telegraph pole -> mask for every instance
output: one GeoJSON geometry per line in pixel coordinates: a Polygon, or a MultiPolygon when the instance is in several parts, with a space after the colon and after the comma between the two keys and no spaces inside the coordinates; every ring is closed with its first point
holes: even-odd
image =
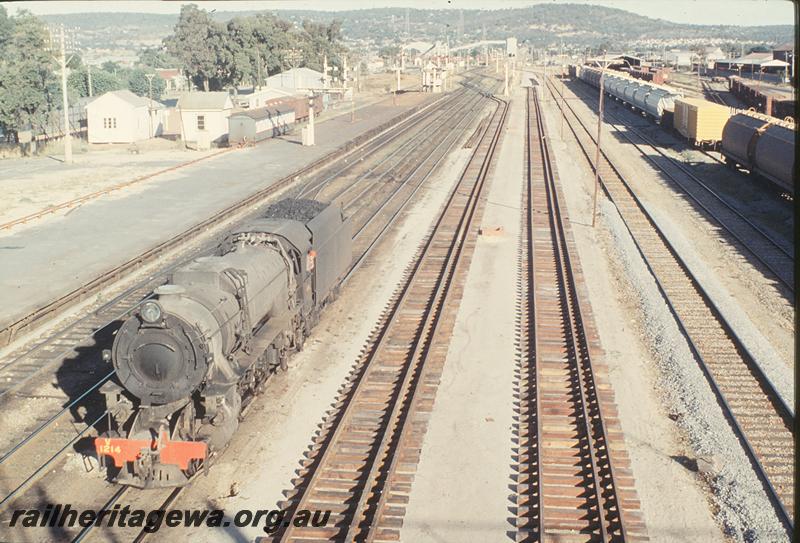
{"type": "Polygon", "coordinates": [[[396,75],[396,86],[395,91],[393,97],[393,105],[397,105],[397,96],[399,92],[400,86],[400,70],[397,66],[395,69],[396,75]]]}
{"type": "Polygon", "coordinates": [[[89,97],[93,97],[93,87],[92,82],[91,65],[87,64],[88,86],[88,93],[89,97]]]}
{"type": "Polygon", "coordinates": [[[64,133],[64,141],[65,163],[72,163],[72,141],[69,123],[69,116],[67,86],[67,67],[65,37],[64,25],[61,25],[60,32],[60,56],[62,96],[63,105],[64,123],[65,128],[64,133]]]}
{"type": "MultiPolygon", "coordinates": [[[[602,62],[600,82],[599,110],[598,115],[597,138],[596,143],[595,166],[595,180],[593,200],[592,223],[592,227],[595,228],[596,218],[597,200],[599,184],[599,170],[600,150],[603,116],[604,94],[604,86],[605,58],[603,58],[601,62],[602,62]]],[[[605,57],[605,51],[602,56],[605,57]]]]}
{"type": "Polygon", "coordinates": [[[506,58],[504,64],[504,96],[508,96],[509,95],[508,74],[508,58],[506,58]]]}
{"type": "Polygon", "coordinates": [[[295,69],[302,59],[302,50],[291,48],[293,49],[286,49],[282,50],[282,54],[283,58],[288,64],[290,68],[293,72],[293,85],[296,92],[298,90],[297,77],[297,72],[295,69]]]}
{"type": "Polygon", "coordinates": [[[152,116],[153,118],[152,89],[152,81],[155,75],[156,74],[144,74],[148,81],[148,92],[149,104],[148,108],[149,126],[149,131],[148,138],[154,137],[153,130],[153,123],[152,116]]]}
{"type": "Polygon", "coordinates": [[[564,93],[565,89],[564,80],[564,76],[562,72],[561,87],[561,96],[562,100],[561,115],[561,123],[560,130],[561,140],[564,141],[564,130],[565,108],[565,95],[564,93]]]}

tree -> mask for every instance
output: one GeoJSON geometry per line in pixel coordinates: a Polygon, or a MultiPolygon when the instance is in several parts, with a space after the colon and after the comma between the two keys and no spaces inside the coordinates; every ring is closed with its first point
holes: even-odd
{"type": "Polygon", "coordinates": [[[165,47],[145,47],[139,51],[139,63],[150,68],[173,68],[179,65],[178,59],[168,53],[165,47]]]}
{"type": "Polygon", "coordinates": [[[386,62],[390,60],[395,59],[399,56],[400,52],[400,47],[396,46],[385,46],[380,48],[378,52],[378,56],[386,62]]]}
{"type": "Polygon", "coordinates": [[[212,20],[208,13],[193,4],[182,5],[180,16],[173,35],[165,40],[167,52],[178,59],[183,70],[193,79],[201,82],[204,90],[209,91],[212,86],[218,88],[222,86],[224,71],[224,30],[219,24],[212,20]]]}
{"type": "Polygon", "coordinates": [[[121,70],[121,66],[118,62],[112,61],[107,61],[101,64],[101,69],[106,72],[111,74],[115,74],[121,70]]]}
{"type": "MultiPolygon", "coordinates": [[[[94,69],[92,72],[92,84],[93,96],[98,96],[108,92],[125,88],[119,77],[106,71],[94,69]]],[[[88,88],[88,72],[86,67],[82,67],[69,73],[68,80],[68,86],[78,97],[85,97],[89,95],[88,88]]]]}
{"type": "MultiPolygon", "coordinates": [[[[146,77],[147,71],[140,69],[134,69],[129,73],[127,81],[127,88],[132,92],[143,97],[149,97],[150,87],[150,83],[146,77]]],[[[166,87],[165,81],[159,76],[155,75],[152,79],[152,99],[157,100],[160,98],[166,87]]]]}
{"type": "Polygon", "coordinates": [[[291,24],[272,15],[260,14],[254,17],[237,17],[228,22],[223,61],[229,81],[236,86],[247,82],[257,86],[268,75],[289,67],[285,52],[297,46],[298,38],[292,31],[291,24]]]}
{"type": "MultiPolygon", "coordinates": [[[[13,139],[17,138],[18,131],[30,125],[35,128],[40,127],[45,123],[48,111],[54,107],[57,84],[53,71],[54,60],[47,51],[48,33],[43,24],[27,11],[21,11],[11,19],[11,30],[0,53],[0,123],[4,132],[13,139]]],[[[9,22],[4,23],[7,32],[9,22]]],[[[6,15],[4,10],[0,19],[6,15]]]]}
{"type": "Polygon", "coordinates": [[[2,51],[8,41],[11,37],[13,30],[13,20],[8,17],[7,12],[4,6],[0,5],[0,51],[2,51]]]}
{"type": "Polygon", "coordinates": [[[301,36],[301,40],[305,64],[309,68],[321,71],[323,67],[323,62],[326,56],[329,64],[341,68],[340,61],[346,51],[341,42],[341,21],[335,20],[327,25],[304,20],[302,24],[303,32],[301,36]]]}

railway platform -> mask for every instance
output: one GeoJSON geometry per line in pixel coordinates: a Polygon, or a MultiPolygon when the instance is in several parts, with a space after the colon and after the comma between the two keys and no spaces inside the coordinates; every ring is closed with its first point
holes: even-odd
{"type": "Polygon", "coordinates": [[[394,106],[392,98],[358,109],[355,122],[351,123],[349,114],[343,114],[318,123],[316,127],[316,146],[310,147],[300,146],[299,135],[265,141],[254,147],[231,151],[210,159],[161,175],[142,183],[87,202],[64,213],[42,219],[21,229],[0,232],[0,281],[4,302],[0,312],[0,326],[5,326],[86,283],[102,273],[181,233],[204,219],[249,196],[342,147],[350,141],[413,108],[438,96],[404,92],[394,106]]]}

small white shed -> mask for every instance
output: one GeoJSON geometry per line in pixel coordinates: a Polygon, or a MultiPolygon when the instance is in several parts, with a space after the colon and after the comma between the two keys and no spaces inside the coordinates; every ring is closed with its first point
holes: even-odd
{"type": "Polygon", "coordinates": [[[205,147],[211,143],[222,143],[227,140],[228,130],[228,119],[233,109],[233,103],[230,95],[226,92],[190,92],[182,95],[179,99],[177,105],[181,118],[181,138],[187,142],[196,142],[199,147],[205,147]]]}
{"type": "Polygon", "coordinates": [[[160,135],[163,130],[163,104],[139,96],[128,90],[119,90],[106,93],[96,98],[86,105],[88,134],[87,136],[89,143],[130,143],[147,139],[160,135]]]}

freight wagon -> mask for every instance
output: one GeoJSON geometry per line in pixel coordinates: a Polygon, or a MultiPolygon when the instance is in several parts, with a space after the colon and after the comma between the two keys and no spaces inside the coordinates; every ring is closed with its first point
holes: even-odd
{"type": "Polygon", "coordinates": [[[667,72],[661,69],[653,70],[646,68],[632,67],[629,72],[632,77],[659,85],[664,84],[668,78],[667,72]]]}
{"type": "Polygon", "coordinates": [[[796,180],[794,153],[795,147],[796,127],[794,123],[781,121],[765,115],[752,112],[744,112],[732,116],[725,125],[722,136],[721,151],[729,165],[742,167],[771,181],[793,195],[796,180]]]}
{"type": "MultiPolygon", "coordinates": [[[[605,72],[604,91],[613,97],[654,118],[667,130],[673,129],[699,147],[710,147],[721,152],[729,165],[741,167],[774,183],[793,195],[796,181],[794,151],[796,126],[793,121],[782,120],[752,111],[736,113],[733,109],[702,99],[684,97],[668,88],[650,84],[618,74],[605,72]]],[[[580,79],[595,87],[599,87],[601,71],[593,67],[577,66],[575,72],[580,79]]]]}
{"type": "Polygon", "coordinates": [[[278,107],[267,107],[248,110],[232,114],[229,118],[229,145],[235,145],[253,143],[287,133],[296,121],[294,109],[284,106],[278,107]]]}
{"type": "Polygon", "coordinates": [[[729,89],[731,93],[757,111],[781,119],[788,117],[794,117],[794,102],[789,94],[776,91],[766,88],[762,89],[757,81],[749,81],[737,76],[729,76],[729,89]]]}
{"type": "Polygon", "coordinates": [[[733,109],[706,100],[695,98],[683,97],[675,100],[674,105],[674,111],[673,128],[693,145],[702,148],[716,149],[721,141],[724,127],[733,114],[733,109]]]}

